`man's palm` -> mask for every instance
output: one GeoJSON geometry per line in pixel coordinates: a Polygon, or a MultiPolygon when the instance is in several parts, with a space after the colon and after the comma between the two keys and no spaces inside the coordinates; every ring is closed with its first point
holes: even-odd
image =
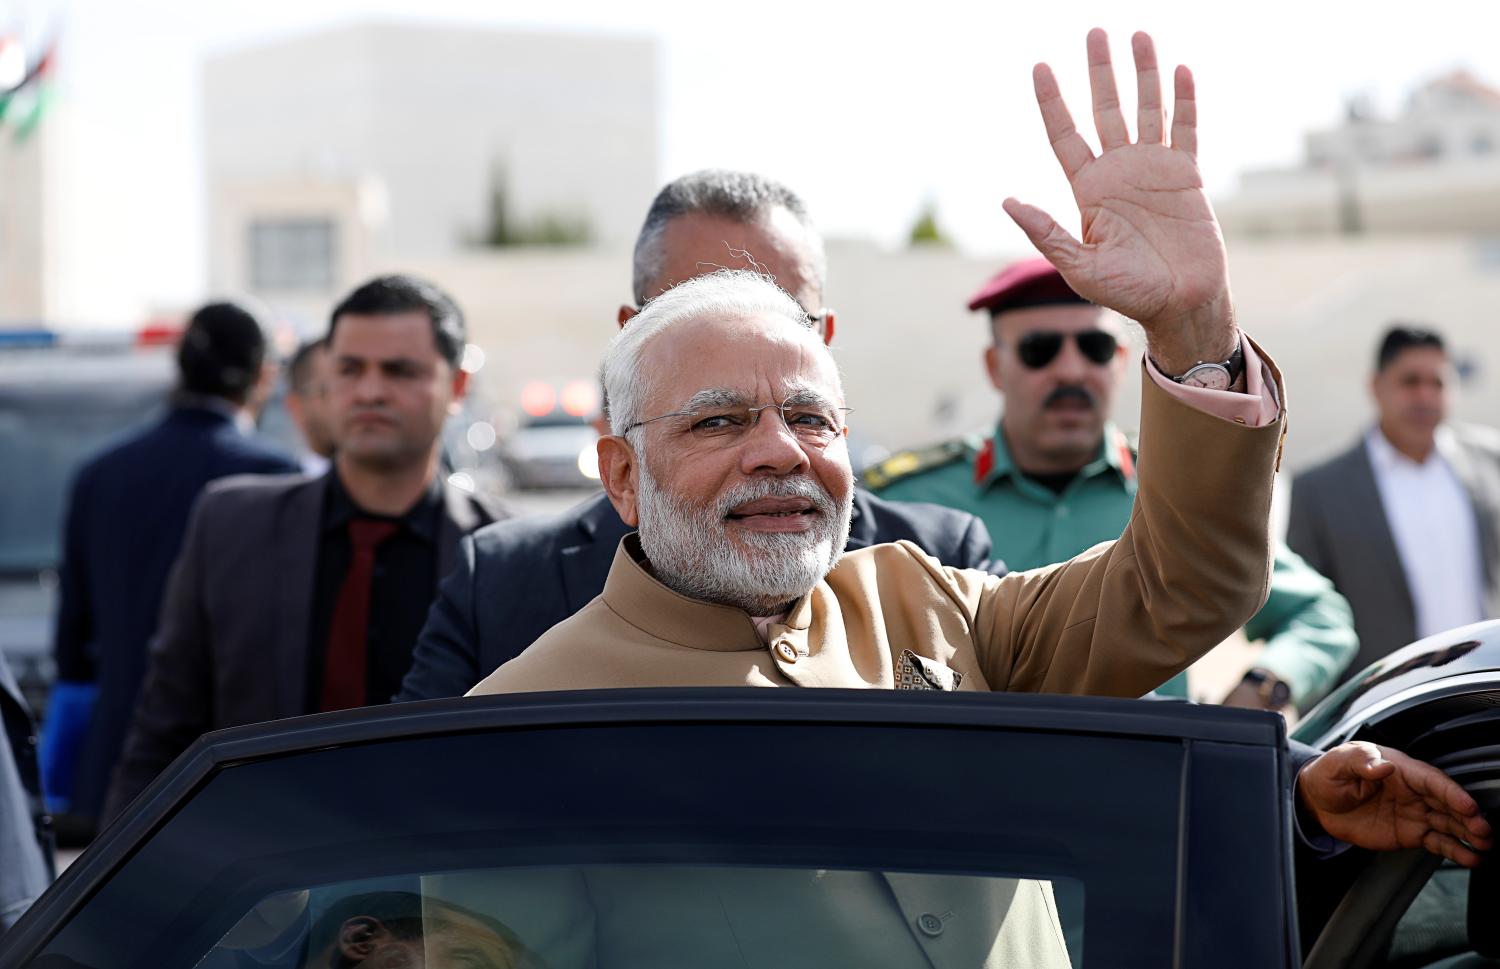
{"type": "Polygon", "coordinates": [[[1474,849],[1487,850],[1491,845],[1491,830],[1471,796],[1436,768],[1392,750],[1363,742],[1352,742],[1333,749],[1302,769],[1297,790],[1304,806],[1314,814],[1324,830],[1337,839],[1371,850],[1385,851],[1420,847],[1472,868],[1479,860],[1474,849]]]}
{"type": "Polygon", "coordinates": [[[1205,194],[1197,167],[1191,156],[1166,146],[1135,144],[1112,151],[1087,164],[1074,179],[1072,186],[1082,219],[1082,255],[1072,285],[1084,297],[1096,303],[1108,299],[1112,309],[1134,320],[1154,320],[1178,316],[1209,303],[1228,286],[1223,241],[1205,194]]]}
{"type": "Polygon", "coordinates": [[[1206,312],[1228,315],[1228,271],[1224,242],[1204,189],[1196,158],[1196,104],[1191,74],[1184,67],[1177,70],[1170,147],[1166,142],[1166,126],[1154,49],[1148,36],[1138,33],[1133,41],[1139,92],[1138,140],[1131,144],[1118,102],[1105,34],[1095,29],[1088,40],[1095,117],[1102,150],[1097,157],[1077,131],[1050,68],[1039,64],[1033,73],[1037,99],[1055,153],[1070,182],[1081,215],[1081,243],[1042,210],[1008,199],[1006,210],[1079,295],[1140,322],[1150,332],[1156,322],[1170,326],[1206,312]]]}

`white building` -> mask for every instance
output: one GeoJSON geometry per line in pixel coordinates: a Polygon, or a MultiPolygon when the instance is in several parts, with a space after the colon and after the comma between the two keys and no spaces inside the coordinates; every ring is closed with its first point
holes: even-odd
{"type": "Polygon", "coordinates": [[[51,247],[47,234],[47,213],[52,204],[44,174],[43,160],[46,156],[46,132],[39,131],[37,136],[19,145],[5,131],[0,140],[0,212],[0,327],[34,325],[48,317],[50,309],[47,284],[51,247]]]}
{"type": "Polygon", "coordinates": [[[1215,205],[1228,234],[1262,237],[1411,233],[1484,233],[1500,231],[1500,93],[1462,71],[1420,86],[1397,117],[1379,119],[1368,108],[1352,104],[1343,124],[1308,134],[1303,164],[1292,169],[1250,171],[1242,175],[1237,193],[1215,205]]]}
{"type": "Polygon", "coordinates": [[[585,225],[592,242],[614,246],[632,240],[658,179],[658,48],[650,38],[371,23],[217,56],[205,64],[203,94],[205,153],[211,224],[210,284],[215,291],[250,291],[284,305],[326,308],[326,299],[378,267],[457,256],[487,229],[497,184],[505,193],[510,222],[523,225],[550,219],[585,225]]]}

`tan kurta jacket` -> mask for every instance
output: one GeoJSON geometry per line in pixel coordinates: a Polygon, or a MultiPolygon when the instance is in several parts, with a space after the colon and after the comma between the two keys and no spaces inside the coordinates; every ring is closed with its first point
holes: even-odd
{"type": "MultiPolygon", "coordinates": [[[[1149,380],[1144,380],[1139,487],[1132,518],[1122,536],[1057,566],[1001,577],[944,567],[907,542],[852,551],[762,639],[747,613],[682,597],[650,577],[633,535],[622,543],[601,596],[481,682],[471,694],[649,686],[720,686],[923,687],[1139,696],[1166,682],[1254,615],[1266,596],[1271,569],[1268,529],[1272,481],[1286,422],[1252,429],[1203,413],[1171,397],[1149,380]]],[[[982,886],[953,884],[935,876],[897,873],[839,875],[837,888],[791,873],[745,871],[725,876],[668,869],[645,882],[634,872],[611,894],[608,870],[571,873],[579,884],[543,893],[528,881],[525,896],[567,930],[522,932],[558,966],[653,967],[730,963],[760,969],[837,964],[890,969],[925,963],[939,969],[1060,969],[1070,964],[1050,884],[1000,878],[982,886]],[[943,912],[946,931],[936,938],[919,931],[924,913],[943,912]],[[696,912],[708,900],[713,911],[663,924],[660,912],[696,912]],[[795,947],[787,945],[787,911],[802,919],[795,947]]],[[[483,885],[451,885],[456,900],[504,918],[520,912],[488,878],[483,885]]]]}
{"type": "MultiPolygon", "coordinates": [[[[1097,546],[1062,564],[1001,577],[945,567],[906,542],[853,551],[762,640],[749,616],[741,610],[687,599],[656,581],[642,564],[634,537],[623,541],[601,595],[477,685],[470,694],[654,686],[796,686],[892,688],[915,679],[950,687],[957,672],[959,689],[1042,692],[1137,697],[1164,683],[1241,626],[1264,602],[1271,570],[1268,530],[1272,482],[1287,421],[1250,429],[1197,410],[1168,395],[1148,379],[1143,382],[1138,492],[1130,523],[1117,541],[1097,546]]],[[[1284,402],[1279,372],[1264,358],[1284,402]]]]}

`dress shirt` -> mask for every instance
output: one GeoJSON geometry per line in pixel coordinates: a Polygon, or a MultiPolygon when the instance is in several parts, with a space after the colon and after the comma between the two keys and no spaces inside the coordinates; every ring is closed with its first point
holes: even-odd
{"type": "Polygon", "coordinates": [[[387,703],[397,690],[410,665],[413,648],[435,594],[438,577],[437,542],[443,506],[442,482],[436,478],[408,512],[397,518],[367,513],[352,500],[335,471],[330,471],[323,514],[311,628],[309,633],[307,710],[317,710],[321,690],[327,643],[338,594],[351,563],[352,554],[347,525],[354,516],[396,522],[402,527],[376,549],[367,631],[366,703],[387,703]]]}
{"type": "Polygon", "coordinates": [[[1369,431],[1365,442],[1384,512],[1399,555],[1416,616],[1416,635],[1420,638],[1484,619],[1484,582],[1478,530],[1473,504],[1445,455],[1455,446],[1449,429],[1439,428],[1435,447],[1420,464],[1396,450],[1377,427],[1369,431]]]}

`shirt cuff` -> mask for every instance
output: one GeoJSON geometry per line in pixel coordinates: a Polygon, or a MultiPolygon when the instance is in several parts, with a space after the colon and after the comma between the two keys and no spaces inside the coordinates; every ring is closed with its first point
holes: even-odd
{"type": "Polygon", "coordinates": [[[1162,374],[1151,359],[1149,353],[1145,355],[1145,366],[1152,380],[1164,391],[1196,409],[1232,422],[1252,427],[1261,427],[1275,422],[1281,412],[1274,381],[1269,370],[1257,354],[1250,341],[1240,336],[1247,387],[1244,393],[1185,386],[1176,382],[1162,374]]]}
{"type": "Polygon", "coordinates": [[[1302,811],[1296,801],[1296,782],[1294,778],[1293,789],[1293,829],[1296,840],[1311,852],[1316,860],[1326,860],[1337,856],[1352,847],[1350,843],[1342,841],[1325,832],[1321,831],[1316,835],[1309,836],[1302,823],[1302,811]]]}

